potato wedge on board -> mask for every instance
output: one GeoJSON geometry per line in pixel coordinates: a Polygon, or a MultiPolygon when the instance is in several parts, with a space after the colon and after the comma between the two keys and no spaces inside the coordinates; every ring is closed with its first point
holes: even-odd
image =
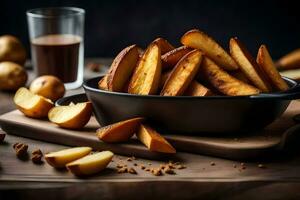
{"type": "Polygon", "coordinates": [[[156,131],[149,126],[147,125],[141,124],[141,125],[137,133],[136,134],[137,138],[151,151],[166,153],[172,153],[172,154],[176,153],[176,151],[174,147],[162,136],[156,131]]]}
{"type": "Polygon", "coordinates": [[[184,56],[177,64],[172,71],[165,83],[160,95],[165,96],[179,96],[183,94],[187,88],[194,78],[197,73],[202,60],[202,54],[199,50],[195,49],[189,53],[184,56]]]}
{"type": "Polygon", "coordinates": [[[160,38],[158,38],[153,41],[153,42],[158,44],[161,50],[161,55],[162,55],[168,52],[173,50],[174,49],[176,48],[170,44],[166,39],[160,38]]]}
{"type": "Polygon", "coordinates": [[[226,70],[234,70],[238,69],[238,66],[234,59],[212,38],[200,30],[194,29],[185,33],[181,38],[181,42],[183,45],[201,50],[204,54],[205,55],[210,58],[214,61],[221,67],[226,70]]]}
{"type": "Polygon", "coordinates": [[[204,57],[199,73],[202,73],[207,82],[209,83],[222,93],[229,96],[235,96],[254,95],[260,93],[260,90],[235,78],[221,68],[211,60],[208,58],[204,57]]]}
{"type": "Polygon", "coordinates": [[[188,47],[184,46],[181,46],[166,53],[162,55],[161,60],[162,58],[162,68],[165,69],[169,69],[175,66],[181,58],[191,51],[192,51],[192,49],[188,47]]]}
{"type": "Polygon", "coordinates": [[[184,95],[187,96],[212,96],[213,94],[213,92],[208,88],[201,84],[196,81],[194,81],[188,86],[187,90],[186,90],[184,95]]]}
{"type": "Polygon", "coordinates": [[[68,170],[72,173],[77,176],[82,176],[94,174],[99,172],[106,168],[107,166],[111,161],[114,155],[111,151],[101,151],[103,152],[99,152],[89,155],[88,155],[72,162],[67,164],[66,166],[68,170]]]}
{"type": "Polygon", "coordinates": [[[127,47],[120,52],[114,60],[110,68],[110,72],[108,76],[108,82],[107,80],[109,90],[111,91],[120,92],[123,90],[125,84],[127,83],[131,76],[137,64],[139,57],[138,48],[136,45],[132,45],[128,47],[127,47]]]}
{"type": "Polygon", "coordinates": [[[66,164],[83,157],[89,154],[92,150],[92,148],[88,147],[73,147],[75,148],[70,148],[61,150],[59,151],[48,153],[45,155],[45,159],[50,166],[57,168],[64,168],[66,164]]]}
{"type": "Polygon", "coordinates": [[[280,58],[276,63],[276,67],[280,70],[287,70],[300,68],[300,49],[297,49],[293,51],[280,58]]]}
{"type": "Polygon", "coordinates": [[[119,122],[103,127],[99,128],[96,133],[98,138],[103,141],[106,142],[112,142],[110,143],[117,142],[121,142],[128,141],[137,131],[141,123],[144,119],[140,117],[136,117],[138,118],[135,118],[119,122]]]}
{"type": "Polygon", "coordinates": [[[255,86],[264,92],[270,92],[271,88],[270,83],[268,83],[265,76],[263,71],[261,71],[258,65],[255,60],[248,51],[242,43],[236,38],[231,38],[230,41],[230,52],[232,56],[239,65],[241,70],[247,77],[252,83],[255,86]]]}
{"type": "Polygon", "coordinates": [[[258,51],[257,58],[257,62],[262,71],[264,71],[266,75],[271,80],[272,84],[277,90],[284,91],[288,89],[289,88],[288,84],[284,81],[276,68],[270,55],[266,46],[265,45],[261,45],[258,51]]]}
{"type": "Polygon", "coordinates": [[[134,94],[147,95],[156,94],[158,89],[160,80],[161,72],[161,51],[159,46],[155,43],[151,43],[143,55],[134,71],[128,87],[128,93],[134,94]]]}

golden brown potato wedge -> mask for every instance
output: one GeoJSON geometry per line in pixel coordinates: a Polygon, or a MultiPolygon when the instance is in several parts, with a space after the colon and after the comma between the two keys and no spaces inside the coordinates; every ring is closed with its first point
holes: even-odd
{"type": "Polygon", "coordinates": [[[276,63],[276,67],[280,70],[288,70],[293,69],[300,68],[300,49],[297,49],[293,51],[280,58],[276,63]]]}
{"type": "Polygon", "coordinates": [[[272,85],[278,90],[283,91],[287,90],[289,88],[288,84],[284,81],[276,68],[270,55],[266,46],[265,45],[261,45],[258,51],[257,58],[257,62],[262,71],[266,74],[271,81],[272,85]]]}
{"type": "Polygon", "coordinates": [[[266,77],[264,77],[264,72],[261,71],[258,65],[255,60],[248,51],[242,43],[236,38],[231,38],[230,41],[230,52],[232,56],[239,65],[241,70],[254,85],[262,91],[265,92],[270,92],[271,88],[270,83],[267,82],[266,77]]]}
{"type": "Polygon", "coordinates": [[[136,45],[132,45],[128,47],[127,47],[120,52],[114,60],[110,68],[110,72],[108,76],[107,84],[110,91],[121,92],[123,89],[125,84],[127,83],[131,76],[137,64],[139,57],[138,48],[136,45]]]}
{"type": "Polygon", "coordinates": [[[128,93],[144,95],[147,95],[156,94],[157,92],[160,80],[161,72],[161,53],[159,45],[155,43],[151,43],[144,53],[137,66],[130,81],[128,89],[128,93]]]}
{"type": "Polygon", "coordinates": [[[285,70],[280,72],[281,76],[283,76],[293,79],[297,81],[300,81],[300,69],[292,69],[290,70],[285,70]]]}
{"type": "Polygon", "coordinates": [[[99,172],[106,168],[107,166],[111,161],[114,155],[111,151],[101,151],[103,152],[99,152],[89,155],[88,155],[72,162],[67,164],[66,166],[68,170],[72,173],[77,176],[82,176],[94,174],[99,172]]]}
{"type": "Polygon", "coordinates": [[[132,137],[134,133],[136,133],[141,123],[144,119],[140,117],[136,117],[138,118],[135,118],[123,121],[113,124],[103,127],[97,130],[97,137],[101,140],[105,142],[112,142],[110,143],[117,142],[122,142],[127,141],[132,137]]]}
{"type": "Polygon", "coordinates": [[[170,44],[166,39],[160,38],[158,38],[153,41],[153,42],[158,44],[161,50],[161,55],[162,55],[168,52],[173,50],[174,49],[176,48],[170,44]]]}
{"type": "Polygon", "coordinates": [[[211,60],[208,58],[204,57],[200,70],[200,71],[203,75],[202,77],[209,83],[217,89],[217,90],[226,95],[233,96],[254,95],[260,93],[260,90],[235,78],[222,69],[216,64],[211,60]]]}
{"type": "Polygon", "coordinates": [[[102,77],[98,83],[98,88],[104,90],[108,90],[108,74],[106,74],[103,78],[102,77]]]}
{"type": "Polygon", "coordinates": [[[71,129],[79,129],[83,127],[87,124],[91,117],[92,113],[92,106],[91,102],[85,102],[83,103],[78,103],[73,105],[63,106],[57,106],[53,108],[49,111],[48,116],[49,120],[54,123],[61,127],[71,129]]]}
{"type": "Polygon", "coordinates": [[[187,54],[180,60],[172,71],[165,83],[161,93],[162,96],[179,96],[183,94],[187,88],[194,78],[197,73],[202,60],[202,53],[198,50],[196,49],[187,54]]]}
{"type": "Polygon", "coordinates": [[[184,46],[180,46],[182,47],[179,47],[162,55],[161,60],[162,58],[162,68],[165,69],[169,69],[175,66],[181,58],[191,51],[192,51],[192,49],[188,47],[184,46]]]}
{"type": "Polygon", "coordinates": [[[71,148],[62,150],[55,152],[48,153],[45,155],[45,159],[50,166],[57,168],[64,168],[66,164],[83,157],[89,154],[92,150],[92,148],[88,147],[73,147],[75,148],[71,148]]]}
{"type": "Polygon", "coordinates": [[[156,131],[149,126],[147,125],[142,124],[139,128],[138,132],[136,134],[137,138],[151,151],[166,153],[172,153],[172,154],[176,153],[176,151],[174,147],[162,136],[156,131]]]}
{"type": "Polygon", "coordinates": [[[14,102],[19,110],[26,116],[34,118],[42,118],[47,117],[49,111],[54,105],[50,99],[47,99],[39,95],[37,95],[29,91],[27,88],[22,87],[17,90],[17,91],[14,97],[14,102]]]}
{"type": "Polygon", "coordinates": [[[186,91],[185,92],[185,96],[210,96],[214,95],[212,91],[208,88],[201,84],[196,81],[193,81],[188,87],[186,91]]]}
{"type": "Polygon", "coordinates": [[[237,64],[225,50],[212,38],[200,30],[194,29],[187,32],[183,35],[181,39],[181,43],[186,46],[193,48],[200,49],[204,54],[205,55],[210,58],[214,61],[225,70],[234,70],[238,69],[238,65],[237,64]]]}
{"type": "Polygon", "coordinates": [[[170,70],[162,73],[159,85],[159,86],[160,91],[163,87],[170,74],[172,73],[172,70],[170,70]]]}

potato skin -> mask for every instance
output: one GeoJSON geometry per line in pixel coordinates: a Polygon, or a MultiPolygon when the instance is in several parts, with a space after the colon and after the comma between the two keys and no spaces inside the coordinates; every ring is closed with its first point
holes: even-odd
{"type": "Polygon", "coordinates": [[[49,75],[45,75],[37,78],[30,84],[30,91],[36,94],[40,95],[53,101],[55,101],[60,98],[64,96],[65,92],[65,88],[64,85],[61,80],[60,81],[57,77],[49,75]]]}
{"type": "Polygon", "coordinates": [[[26,60],[26,53],[25,49],[20,41],[15,37],[11,35],[4,35],[0,37],[0,62],[7,61],[9,61],[17,63],[23,66],[26,60]]]}
{"type": "Polygon", "coordinates": [[[23,67],[18,64],[11,62],[1,62],[0,65],[0,89],[5,90],[10,90],[14,91],[23,86],[26,84],[28,76],[26,71],[23,67]]]}

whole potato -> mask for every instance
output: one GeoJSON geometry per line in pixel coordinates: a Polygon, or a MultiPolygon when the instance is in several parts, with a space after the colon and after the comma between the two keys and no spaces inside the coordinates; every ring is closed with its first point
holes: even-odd
{"type": "Polygon", "coordinates": [[[0,62],[7,61],[9,61],[17,63],[23,66],[26,60],[26,53],[25,49],[22,44],[16,37],[9,35],[5,35],[0,37],[0,62]]]}
{"type": "Polygon", "coordinates": [[[45,75],[37,78],[30,84],[30,91],[36,94],[40,95],[44,97],[52,100],[53,102],[60,98],[64,96],[65,90],[65,88],[63,83],[61,80],[54,76],[49,75],[45,75]]]}
{"type": "Polygon", "coordinates": [[[20,87],[24,86],[26,84],[27,78],[28,77],[27,74],[26,70],[21,66],[18,64],[11,62],[1,62],[0,65],[0,89],[5,90],[16,90],[20,87]]]}

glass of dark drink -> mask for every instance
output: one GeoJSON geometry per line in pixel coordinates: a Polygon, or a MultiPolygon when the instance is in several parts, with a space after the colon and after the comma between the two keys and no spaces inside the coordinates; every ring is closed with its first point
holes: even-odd
{"type": "Polygon", "coordinates": [[[82,8],[66,7],[54,7],[52,8],[38,8],[27,11],[27,16],[31,46],[31,56],[34,69],[37,76],[44,75],[53,75],[59,78],[64,82],[67,89],[74,89],[80,87],[83,81],[84,59],[84,20],[85,12],[82,8]]]}

